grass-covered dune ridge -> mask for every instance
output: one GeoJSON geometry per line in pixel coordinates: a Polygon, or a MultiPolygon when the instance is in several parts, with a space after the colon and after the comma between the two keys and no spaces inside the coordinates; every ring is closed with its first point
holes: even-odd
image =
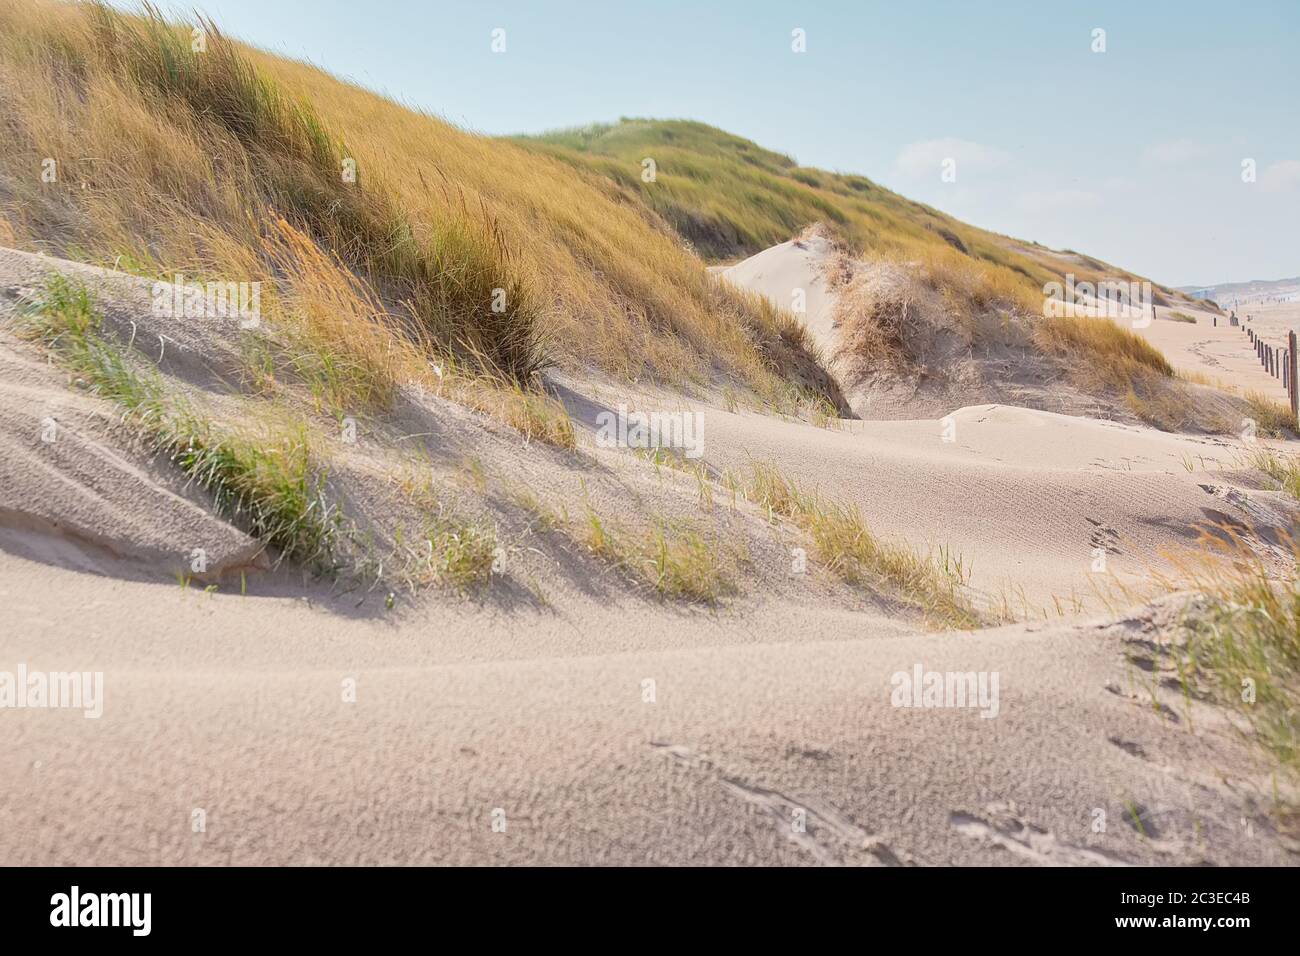
{"type": "MultiPolygon", "coordinates": [[[[784,310],[708,275],[700,256],[734,256],[788,239],[814,223],[824,223],[849,251],[913,268],[947,305],[937,322],[1002,331],[1012,315],[1031,320],[1041,307],[1043,286],[1072,271],[1080,281],[1134,277],[1076,253],[1058,253],[969,226],[857,176],[820,171],[699,122],[632,120],[535,137],[489,138],[463,130],[302,64],[227,39],[209,20],[170,24],[151,6],[129,16],[98,3],[0,0],[0,104],[7,133],[0,142],[0,242],[151,276],[263,282],[269,318],[296,333],[286,365],[313,382],[321,404],[342,415],[350,404],[382,403],[400,383],[423,374],[428,360],[531,391],[546,364],[677,386],[738,388],[769,409],[849,408],[805,327],[784,310]],[[655,161],[653,182],[641,178],[646,157],[655,161]]],[[[1007,339],[1061,361],[1089,391],[1132,396],[1144,419],[1176,427],[1175,416],[1149,409],[1178,405],[1167,364],[1128,331],[1103,323],[1060,320],[1007,339]]]]}
{"type": "Polygon", "coordinates": [[[487,362],[520,381],[547,361],[587,364],[615,375],[700,383],[725,380],[749,387],[765,399],[788,400],[794,382],[817,384],[817,364],[794,320],[713,281],[676,237],[649,224],[609,186],[594,184],[566,165],[500,141],[475,136],[300,64],[245,48],[208,23],[170,25],[151,7],[132,17],[100,5],[0,0],[0,101],[7,131],[0,146],[0,241],[147,274],[275,282],[285,272],[266,250],[268,223],[282,218],[329,253],[360,287],[361,311],[383,310],[385,320],[422,345],[487,362]]]}
{"type": "MultiPolygon", "coordinates": [[[[987,269],[998,286],[1022,285],[1041,303],[1042,286],[1070,272],[1080,281],[1141,279],[1126,270],[1068,250],[1058,253],[1036,244],[982,230],[884,188],[864,176],[800,166],[793,158],[698,121],[625,118],[616,123],[600,123],[533,136],[515,137],[516,141],[607,177],[651,207],[707,256],[725,258],[749,255],[788,238],[815,222],[826,222],[851,248],[897,259],[947,259],[952,252],[987,269]],[[654,161],[654,179],[648,183],[642,176],[645,159],[654,161]]],[[[1181,293],[1156,285],[1159,296],[1181,298],[1181,293]]]]}
{"type": "MultiPolygon", "coordinates": [[[[840,287],[838,354],[854,366],[876,371],[885,365],[921,367],[926,334],[955,334],[968,350],[1030,350],[1081,390],[1160,428],[1217,430],[1221,416],[1205,412],[1182,414],[1177,409],[1196,407],[1164,358],[1141,337],[1115,323],[1079,317],[1043,318],[1044,289],[1072,274],[1077,282],[1142,282],[1141,276],[1069,250],[1058,251],[977,228],[884,188],[862,176],[801,166],[792,158],[698,121],[626,119],[513,139],[542,155],[558,157],[597,181],[613,181],[631,206],[644,206],[648,220],[678,232],[703,255],[724,259],[748,256],[811,229],[831,238],[844,254],[844,264],[830,280],[840,287]],[[880,270],[900,276],[900,296],[881,298],[862,289],[880,270]],[[920,319],[907,318],[923,299],[933,304],[920,319]]],[[[1153,283],[1152,296],[1158,304],[1178,300],[1182,294],[1153,283]]],[[[940,378],[947,366],[929,362],[940,378]]]]}

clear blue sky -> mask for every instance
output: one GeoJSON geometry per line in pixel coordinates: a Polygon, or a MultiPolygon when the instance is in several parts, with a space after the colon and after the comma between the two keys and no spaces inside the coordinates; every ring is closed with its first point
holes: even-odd
{"type": "Polygon", "coordinates": [[[1300,0],[1133,0],[1085,3],[1056,0],[773,2],[766,0],[300,0],[192,0],[163,9],[207,11],[229,33],[265,48],[290,55],[486,134],[530,132],[627,116],[697,118],[794,156],[803,164],[858,173],[985,228],[1095,255],[1175,285],[1300,275],[1300,0]],[[791,30],[806,30],[807,52],[791,52],[791,30]],[[940,163],[955,158],[957,182],[941,182],[940,163]],[[491,52],[491,30],[505,29],[506,53],[491,52]],[[1106,53],[1091,52],[1093,28],[1106,30],[1106,53]],[[1255,159],[1258,181],[1242,183],[1241,162],[1255,159]]]}

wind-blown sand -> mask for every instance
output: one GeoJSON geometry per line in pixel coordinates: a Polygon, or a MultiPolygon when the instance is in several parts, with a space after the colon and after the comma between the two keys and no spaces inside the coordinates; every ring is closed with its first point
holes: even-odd
{"type": "MultiPolygon", "coordinates": [[[[768,460],[811,488],[858,505],[878,532],[921,548],[948,546],[972,567],[972,585],[992,604],[1011,588],[1033,621],[971,634],[929,632],[910,616],[851,601],[822,578],[773,584],[710,609],[678,607],[625,589],[539,569],[551,606],[507,598],[477,600],[431,595],[384,612],[379,595],[337,595],[289,570],[251,575],[248,594],[185,588],[99,556],[88,566],[69,557],[94,553],[73,536],[11,520],[0,527],[0,669],[103,671],[104,716],[87,720],[76,710],[0,710],[8,745],[0,754],[0,863],[646,863],[945,864],[1291,863],[1293,845],[1273,828],[1268,764],[1221,709],[1182,697],[1163,647],[1179,598],[1097,622],[1095,548],[1107,554],[1108,574],[1140,588],[1165,549],[1190,546],[1200,525],[1223,519],[1281,530],[1294,515],[1281,494],[1253,489],[1240,444],[998,405],[955,409],[950,443],[939,420],[853,422],[834,429],[700,404],[706,415],[704,462],[717,473],[768,460]],[[892,706],[895,673],[925,670],[997,673],[997,713],[892,706]]],[[[74,425],[96,462],[119,456],[139,484],[82,478],[51,495],[76,469],[33,471],[50,453],[32,429],[56,394],[89,423],[113,411],[82,394],[54,388],[33,347],[5,338],[4,432],[18,463],[3,506],[18,515],[59,506],[67,525],[118,534],[117,549],[160,536],[198,500],[147,469],[114,434],[74,425]],[[127,527],[114,513],[172,493],[177,512],[127,527]],[[28,407],[13,367],[42,390],[28,407]]],[[[488,429],[472,415],[433,405],[442,443],[474,446],[493,481],[520,474],[541,488],[563,476],[547,455],[488,429]]],[[[562,385],[594,465],[581,473],[593,489],[621,469],[635,476],[633,510],[695,479],[649,476],[649,464],[590,444],[591,417],[611,387],[566,377],[562,385]]],[[[0,289],[30,286],[51,261],[0,254],[0,289]]],[[[742,510],[729,520],[751,537],[755,574],[765,573],[768,525],[742,510]]],[[[241,534],[203,512],[231,543],[241,534]]],[[[1267,535],[1250,539],[1267,558],[1267,535]]]]}

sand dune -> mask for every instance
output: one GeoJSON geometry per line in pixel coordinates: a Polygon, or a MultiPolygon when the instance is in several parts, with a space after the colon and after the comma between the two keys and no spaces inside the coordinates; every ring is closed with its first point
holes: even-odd
{"type": "MultiPolygon", "coordinates": [[[[0,669],[103,671],[103,717],[28,708],[5,713],[8,745],[0,755],[0,863],[680,863],[1120,865],[1134,863],[1285,863],[1293,850],[1267,813],[1268,765],[1220,709],[1181,697],[1162,643],[1180,597],[1093,623],[1114,580],[1140,591],[1166,550],[1189,547],[1203,524],[1239,523],[1262,555],[1295,514],[1279,494],[1252,489],[1239,444],[995,404],[958,408],[947,419],[841,422],[829,427],[696,403],[705,416],[703,462],[715,476],[763,461],[830,497],[858,504],[874,530],[922,550],[946,547],[961,555],[981,600],[1026,614],[1028,622],[971,634],[935,633],[898,609],[862,601],[824,575],[792,580],[781,566],[791,540],[742,504],[716,516],[750,555],[751,588],[713,609],[675,606],[602,578],[578,558],[539,560],[543,539],[527,537],[518,558],[552,598],[545,604],[520,598],[508,584],[486,600],[432,596],[385,610],[381,593],[338,593],[287,568],[251,575],[248,594],[182,588],[105,558],[89,563],[87,545],[36,521],[111,535],[115,552],[174,547],[177,522],[212,528],[213,547],[236,555],[247,539],[164,479],[111,429],[94,430],[113,410],[65,386],[29,345],[5,339],[3,423],[16,470],[4,486],[10,526],[0,534],[0,592],[9,622],[0,632],[0,669]],[[997,675],[996,710],[896,707],[894,675],[927,671],[997,675]],[[32,429],[55,401],[77,440],[52,459],[32,429]],[[1092,570],[1097,548],[1107,556],[1104,575],[1092,570]]],[[[446,403],[412,405],[396,431],[339,452],[340,481],[373,490],[402,438],[436,429],[441,448],[473,448],[495,494],[514,478],[554,495],[583,493],[625,510],[695,506],[696,481],[591,442],[592,412],[608,407],[608,383],[558,376],[587,457],[577,468],[446,403]]],[[[171,381],[218,383],[221,362],[194,361],[213,330],[176,328],[171,381]]],[[[114,326],[153,333],[137,302],[140,280],[102,276],[114,326]]],[[[0,287],[29,287],[56,262],[10,254],[0,287]]],[[[684,408],[681,396],[620,391],[639,407],[684,408]]],[[[756,270],[754,281],[789,282],[781,271],[756,270]]],[[[810,316],[824,315],[825,300],[810,299],[810,316]]]]}
{"type": "Polygon", "coordinates": [[[726,281],[762,294],[779,306],[796,314],[807,327],[824,355],[829,356],[835,349],[836,337],[832,322],[834,293],[828,290],[826,270],[834,259],[835,251],[831,241],[822,235],[807,234],[774,246],[718,272],[726,281]],[[796,289],[803,301],[795,300],[796,289]]]}
{"type": "MultiPolygon", "coordinates": [[[[1036,610],[1082,605],[1097,610],[1097,590],[1108,592],[1115,576],[1137,587],[1151,572],[1169,569],[1164,556],[1194,547],[1200,530],[1222,522],[1241,523],[1244,514],[1224,501],[1233,492],[1244,494],[1240,473],[1248,446],[1236,440],[1171,435],[1147,428],[1000,406],[981,406],[956,410],[950,418],[952,442],[944,442],[945,422],[932,420],[852,423],[837,431],[785,424],[756,416],[710,417],[709,460],[721,466],[741,468],[748,459],[771,460],[808,486],[859,505],[872,527],[926,550],[947,546],[973,567],[972,583],[995,602],[1005,595],[1036,610]],[[1097,547],[1106,551],[1106,576],[1091,571],[1097,547]]],[[[1291,524],[1284,494],[1251,489],[1249,497],[1271,508],[1267,524],[1278,529],[1291,524]]]]}

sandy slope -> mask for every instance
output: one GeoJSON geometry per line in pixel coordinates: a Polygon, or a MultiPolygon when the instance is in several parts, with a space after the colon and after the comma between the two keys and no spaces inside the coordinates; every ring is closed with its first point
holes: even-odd
{"type": "Polygon", "coordinates": [[[828,290],[825,270],[835,253],[831,242],[821,235],[808,234],[769,248],[720,271],[720,275],[729,282],[762,294],[781,307],[797,314],[809,329],[817,345],[827,357],[833,352],[836,340],[832,319],[834,296],[828,290]],[[801,309],[796,294],[802,296],[801,309]]]}
{"type": "Polygon", "coordinates": [[[200,550],[202,566],[212,575],[265,565],[262,545],[214,516],[170,474],[166,462],[151,462],[113,429],[113,411],[68,389],[66,375],[42,363],[9,338],[0,338],[0,532],[11,547],[26,553],[74,563],[89,570],[109,571],[121,562],[189,569],[200,550]]]}
{"type": "MultiPolygon", "coordinates": [[[[1202,529],[1245,519],[1242,509],[1227,502],[1243,500],[1242,471],[1252,447],[1234,439],[1174,435],[1145,427],[991,403],[954,409],[942,419],[842,422],[839,432],[821,432],[759,416],[722,419],[710,436],[709,461],[740,469],[749,459],[772,460],[803,483],[859,505],[874,527],[924,550],[951,549],[973,568],[972,583],[995,603],[1005,600],[1021,611],[1098,608],[1097,594],[1113,594],[1116,577],[1141,592],[1153,573],[1168,571],[1167,557],[1191,546],[1202,529]],[[1106,574],[1092,570],[1096,548],[1106,551],[1106,574]]],[[[772,247],[720,272],[722,277],[788,307],[793,289],[806,290],[807,322],[824,354],[834,353],[837,332],[830,322],[836,301],[824,278],[836,252],[824,237],[807,236],[772,247]]],[[[1180,368],[1239,383],[1243,391],[1257,390],[1283,401],[1281,385],[1261,370],[1241,330],[1170,322],[1164,308],[1158,320],[1139,330],[1180,368]]],[[[1290,526],[1282,495],[1251,490],[1252,503],[1260,505],[1248,521],[1281,530],[1290,526]]]]}
{"type": "MultiPolygon", "coordinates": [[[[1238,441],[1170,435],[1153,429],[1004,406],[978,406],[956,410],[950,417],[952,442],[944,441],[945,421],[850,422],[840,430],[818,429],[755,415],[729,416],[713,410],[708,419],[707,459],[718,467],[743,469],[749,460],[772,461],[805,486],[859,506],[873,528],[930,552],[946,546],[972,568],[972,582],[996,605],[1005,597],[1016,610],[1100,609],[1096,596],[1110,592],[1116,578],[1141,590],[1152,572],[1168,568],[1164,556],[1193,546],[1199,530],[1223,522],[1240,523],[1248,516],[1228,500],[1243,493],[1238,473],[1247,446],[1238,441]],[[1096,548],[1106,551],[1106,574],[1092,571],[1096,548]]],[[[1260,507],[1250,522],[1279,529],[1290,525],[1284,495],[1252,489],[1250,496],[1260,507]]]]}
{"type": "MultiPolygon", "coordinates": [[[[188,590],[100,563],[91,574],[58,549],[32,549],[29,530],[0,532],[0,669],[104,671],[104,717],[91,721],[69,710],[0,710],[8,746],[0,752],[0,863],[559,862],[1017,863],[1291,862],[1287,841],[1272,830],[1264,765],[1218,709],[1182,700],[1161,651],[1170,606],[1102,626],[1034,623],[971,635],[926,633],[913,617],[856,600],[818,574],[791,580],[781,566],[789,541],[742,507],[716,517],[751,553],[750,589],[713,610],[679,608],[597,578],[591,563],[536,558],[553,541],[525,536],[518,551],[552,598],[549,606],[521,599],[507,582],[479,601],[434,595],[385,611],[376,594],[335,596],[287,571],[252,577],[249,596],[188,590]],[[998,716],[986,720],[973,710],[892,707],[891,675],[914,668],[998,673],[998,716]],[[191,832],[194,809],[206,810],[206,832],[191,832]],[[493,809],[504,811],[506,833],[493,832],[493,809]],[[356,680],[356,702],[343,700],[347,680],[356,680]]],[[[1160,562],[1160,549],[1188,544],[1199,522],[1223,518],[1277,528],[1291,519],[1279,496],[1251,490],[1231,444],[996,405],[956,410],[949,443],[939,421],[858,422],[839,430],[706,406],[704,460],[715,474],[764,459],[825,494],[857,502],[875,528],[920,547],[949,544],[973,569],[973,584],[992,599],[1012,586],[1031,610],[1091,592],[1093,548],[1107,553],[1109,579],[1160,562]]],[[[392,427],[438,433],[440,447],[474,449],[495,495],[509,479],[576,496],[573,466],[447,404],[425,403],[392,427]]],[[[657,476],[626,451],[593,448],[585,436],[582,487],[629,512],[694,500],[694,479],[657,476]]],[[[619,387],[566,378],[564,394],[580,426],[618,400],[654,404],[619,387]]],[[[383,484],[384,449],[377,437],[340,453],[337,469],[362,489],[383,484]]],[[[204,329],[173,328],[177,381],[209,377],[204,329]]],[[[31,417],[9,375],[1,415],[20,438],[31,417]]],[[[34,257],[6,255],[0,289],[31,282],[34,257]]],[[[123,290],[110,321],[144,320],[123,290]]],[[[87,397],[66,393],[88,415],[110,413],[87,397]]],[[[108,521],[128,540],[157,533],[108,521]]],[[[28,462],[44,452],[14,439],[28,462]]],[[[87,481],[68,505],[92,495],[87,481]]],[[[161,475],[145,491],[167,490],[161,475]]]]}

